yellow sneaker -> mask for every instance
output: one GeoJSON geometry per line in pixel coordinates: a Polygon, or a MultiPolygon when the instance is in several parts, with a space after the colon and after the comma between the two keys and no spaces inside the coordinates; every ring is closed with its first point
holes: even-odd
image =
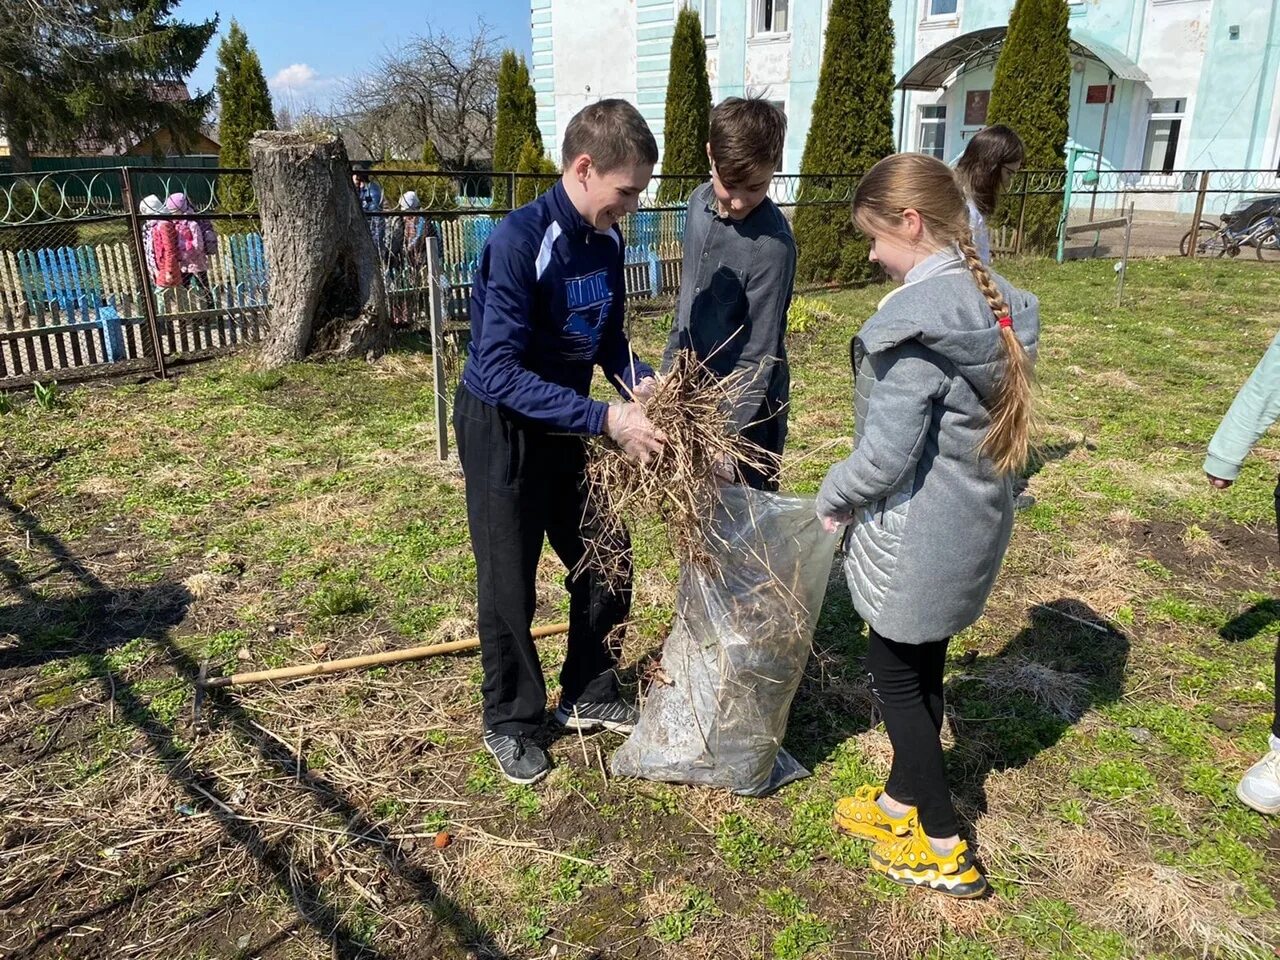
{"type": "Polygon", "coordinates": [[[869,855],[872,868],[898,883],[911,886],[923,886],[956,898],[970,899],[982,896],[987,890],[988,885],[985,877],[975,863],[966,841],[961,840],[951,853],[944,855],[936,853],[917,821],[907,837],[891,838],[876,844],[869,855]]]}
{"type": "Polygon", "coordinates": [[[883,792],[883,787],[869,785],[858,788],[852,796],[840,799],[835,806],[834,821],[839,828],[856,836],[878,842],[896,837],[906,836],[911,832],[916,820],[916,807],[911,807],[902,817],[894,817],[885,812],[877,802],[883,792]]]}

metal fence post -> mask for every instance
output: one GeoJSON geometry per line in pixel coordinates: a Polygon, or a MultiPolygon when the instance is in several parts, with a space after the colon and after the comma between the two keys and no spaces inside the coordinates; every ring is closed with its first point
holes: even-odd
{"type": "Polygon", "coordinates": [[[167,379],[167,371],[161,342],[152,289],[151,278],[147,275],[145,251],[141,229],[141,219],[134,199],[129,168],[121,166],[120,170],[123,186],[122,192],[133,237],[135,268],[139,282],[148,328],[153,349],[157,375],[163,379],[167,379]]]}
{"type": "Polygon", "coordinates": [[[1205,203],[1210,177],[1210,170],[1203,170],[1201,174],[1201,179],[1193,215],[1188,246],[1188,256],[1195,260],[1198,255],[1198,229],[1205,203]]]}
{"type": "Polygon", "coordinates": [[[444,346],[443,330],[444,326],[443,279],[441,267],[441,254],[439,238],[434,236],[427,239],[427,278],[429,293],[429,306],[434,406],[436,423],[438,456],[441,461],[447,461],[449,453],[447,402],[444,381],[445,377],[443,356],[444,346]]]}
{"type": "Polygon", "coordinates": [[[1118,279],[1116,302],[1117,308],[1121,305],[1124,289],[1131,243],[1132,228],[1135,208],[1135,203],[1131,201],[1128,206],[1127,221],[1125,228],[1124,244],[1118,279]]]}
{"type": "Polygon", "coordinates": [[[1029,174],[1023,172],[1022,179],[1021,201],[1017,231],[1014,244],[1014,255],[1018,256],[1023,252],[1024,240],[1024,229],[1028,190],[1029,174]]]}

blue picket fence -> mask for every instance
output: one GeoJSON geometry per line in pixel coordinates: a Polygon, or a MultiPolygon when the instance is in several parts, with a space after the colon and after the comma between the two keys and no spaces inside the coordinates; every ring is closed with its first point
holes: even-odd
{"type": "MultiPolygon", "coordinates": [[[[270,269],[260,233],[220,236],[218,250],[210,256],[207,287],[140,290],[132,244],[121,242],[0,251],[0,381],[71,367],[139,360],[147,356],[144,294],[155,304],[162,350],[165,356],[219,349],[259,338],[269,305],[270,269]]],[[[678,280],[683,211],[641,212],[624,222],[626,291],[629,299],[648,299],[674,293],[678,280]]],[[[485,245],[502,218],[483,213],[432,222],[442,247],[442,287],[447,321],[467,323],[471,288],[485,245]]],[[[415,327],[426,327],[430,285],[424,264],[387,268],[385,279],[395,322],[415,327]]]]}

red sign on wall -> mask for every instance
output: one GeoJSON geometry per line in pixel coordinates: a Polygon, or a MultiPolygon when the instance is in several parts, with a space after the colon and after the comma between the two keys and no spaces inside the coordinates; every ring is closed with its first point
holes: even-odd
{"type": "Polygon", "coordinates": [[[1102,104],[1110,102],[1114,102],[1114,97],[1115,89],[1114,85],[1099,84],[1088,86],[1086,90],[1086,104],[1102,104]]]}

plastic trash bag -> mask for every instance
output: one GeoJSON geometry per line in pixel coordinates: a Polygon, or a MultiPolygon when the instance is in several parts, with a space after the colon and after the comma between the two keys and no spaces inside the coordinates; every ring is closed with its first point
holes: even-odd
{"type": "Polygon", "coordinates": [[[663,647],[660,670],[651,685],[634,732],[612,758],[614,775],[727,788],[744,795],[762,795],[810,773],[781,748],[792,699],[801,679],[830,574],[838,534],[825,532],[815,515],[815,499],[727,486],[713,525],[709,544],[717,569],[713,572],[687,567],[680,573],[675,624],[663,647]]]}

